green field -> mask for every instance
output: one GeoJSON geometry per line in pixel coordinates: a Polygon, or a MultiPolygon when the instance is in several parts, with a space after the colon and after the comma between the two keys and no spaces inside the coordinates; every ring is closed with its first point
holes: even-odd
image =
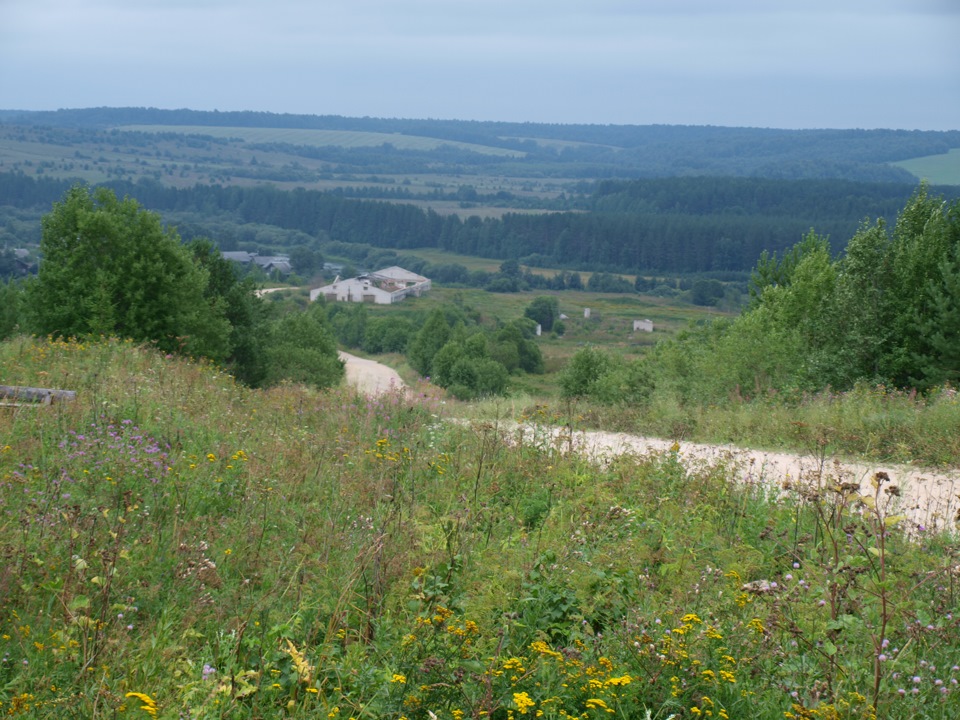
{"type": "Polygon", "coordinates": [[[952,148],[947,153],[922,157],[896,162],[892,164],[907,170],[922,180],[926,180],[934,185],[960,185],[960,148],[952,148]]]}
{"type": "Polygon", "coordinates": [[[522,163],[523,153],[495,147],[400,134],[365,132],[193,126],[135,126],[138,130],[154,133],[152,142],[125,142],[116,135],[80,135],[64,131],[57,135],[43,130],[0,125],[0,173],[20,173],[33,178],[77,179],[91,183],[151,179],[168,186],[185,187],[209,183],[249,186],[267,183],[284,190],[303,188],[322,191],[359,188],[392,191],[401,188],[413,196],[405,202],[446,214],[499,217],[506,212],[529,212],[542,201],[570,191],[571,179],[538,177],[534,170],[530,174],[466,173],[458,164],[408,171],[388,165],[372,172],[365,166],[313,158],[282,150],[264,150],[256,143],[275,143],[279,145],[379,149],[387,142],[399,149],[427,151],[446,146],[522,163]],[[500,200],[494,206],[432,197],[437,193],[454,193],[466,183],[482,194],[508,193],[519,200],[520,208],[500,200]]]}
{"type": "Polygon", "coordinates": [[[350,148],[377,147],[389,144],[400,150],[431,150],[447,145],[479,153],[507,157],[522,157],[526,154],[519,151],[428,137],[406,135],[398,133],[380,133],[374,132],[273,128],[151,125],[131,125],[117,128],[123,130],[150,133],[175,133],[189,135],[203,135],[220,138],[239,139],[247,143],[279,143],[320,147],[333,146],[350,148]]]}

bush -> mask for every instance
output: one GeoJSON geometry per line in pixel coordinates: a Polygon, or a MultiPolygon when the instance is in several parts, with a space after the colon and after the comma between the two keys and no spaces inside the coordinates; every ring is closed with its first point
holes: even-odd
{"type": "Polygon", "coordinates": [[[611,358],[603,351],[589,345],[576,352],[567,365],[561,372],[559,380],[561,391],[561,397],[566,398],[588,397],[594,395],[597,390],[597,384],[605,373],[611,368],[611,358]]]}
{"type": "Polygon", "coordinates": [[[335,340],[327,322],[324,310],[321,306],[315,306],[306,312],[292,312],[284,315],[272,324],[270,331],[270,341],[267,347],[267,384],[273,385],[285,380],[323,388],[337,385],[344,377],[344,366],[339,358],[335,340]]]}

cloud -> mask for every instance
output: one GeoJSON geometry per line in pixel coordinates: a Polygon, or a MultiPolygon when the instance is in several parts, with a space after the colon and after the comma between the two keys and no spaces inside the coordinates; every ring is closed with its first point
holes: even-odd
{"type": "Polygon", "coordinates": [[[947,0],[820,0],[772,2],[765,0],[490,0],[104,0],[0,0],[0,82],[5,106],[36,107],[120,104],[354,114],[607,122],[675,122],[767,125],[791,120],[831,127],[873,120],[872,127],[907,122],[914,126],[945,127],[960,116],[960,101],[936,89],[960,86],[960,58],[952,40],[960,28],[960,4],[947,0]],[[929,108],[929,97],[937,98],[941,107],[929,108]]]}

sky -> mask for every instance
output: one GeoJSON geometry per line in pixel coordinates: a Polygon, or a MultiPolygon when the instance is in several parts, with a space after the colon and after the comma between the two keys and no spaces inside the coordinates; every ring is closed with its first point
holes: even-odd
{"type": "Polygon", "coordinates": [[[0,109],[46,110],[105,106],[245,110],[326,115],[640,125],[654,124],[805,128],[960,129],[960,0],[0,0],[0,109]]]}

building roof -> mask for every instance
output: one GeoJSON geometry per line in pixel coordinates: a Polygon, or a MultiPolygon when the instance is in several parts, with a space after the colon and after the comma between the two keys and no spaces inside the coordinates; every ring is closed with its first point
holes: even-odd
{"type": "Polygon", "coordinates": [[[221,254],[223,258],[230,261],[246,263],[251,262],[255,255],[245,251],[222,251],[221,254]]]}
{"type": "Polygon", "coordinates": [[[407,270],[398,266],[392,266],[375,272],[370,274],[373,276],[402,282],[415,283],[425,282],[427,278],[407,270]]]}
{"type": "Polygon", "coordinates": [[[271,265],[276,266],[281,263],[285,263],[289,264],[289,256],[265,256],[253,255],[252,259],[254,263],[262,267],[267,267],[271,265]]]}

